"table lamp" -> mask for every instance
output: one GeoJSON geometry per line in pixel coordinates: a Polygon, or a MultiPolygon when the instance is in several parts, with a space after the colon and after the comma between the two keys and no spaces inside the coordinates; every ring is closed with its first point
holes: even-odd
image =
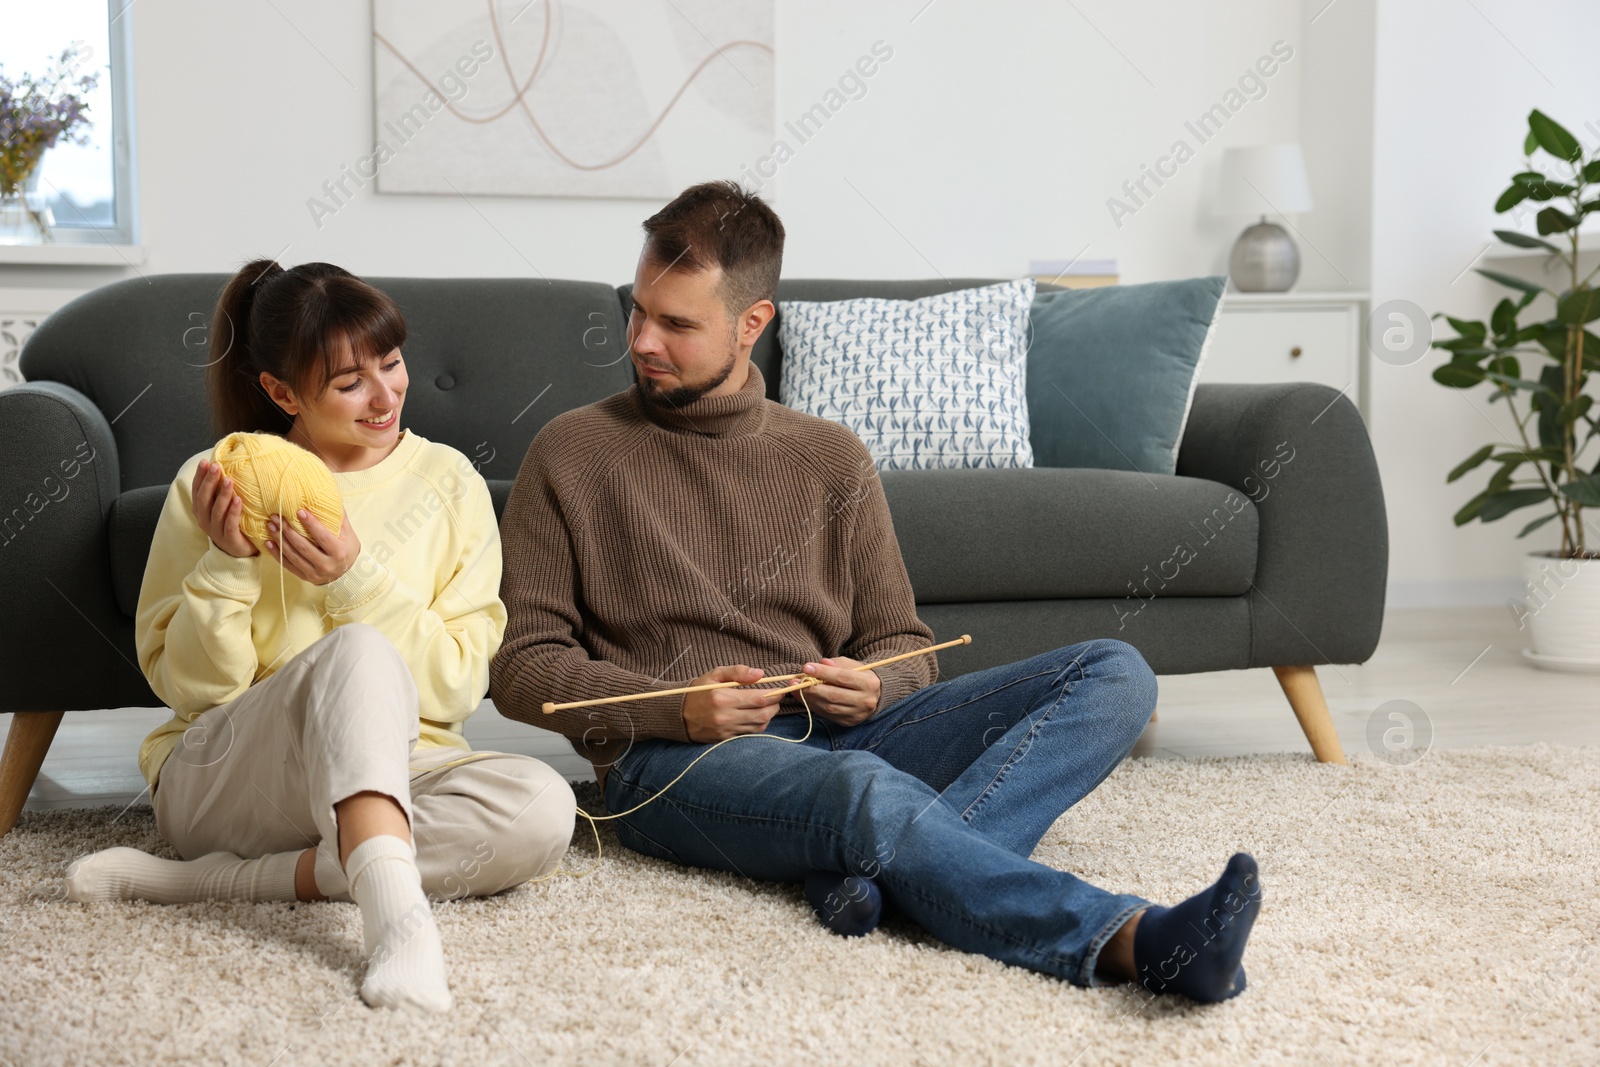
{"type": "Polygon", "coordinates": [[[1282,227],[1266,219],[1267,212],[1285,215],[1311,210],[1312,201],[1302,153],[1298,142],[1272,145],[1225,149],[1215,211],[1219,215],[1260,214],[1260,221],[1247,227],[1235,242],[1229,260],[1229,275],[1238,290],[1246,292],[1282,292],[1290,289],[1299,275],[1300,257],[1294,241],[1282,227]]]}

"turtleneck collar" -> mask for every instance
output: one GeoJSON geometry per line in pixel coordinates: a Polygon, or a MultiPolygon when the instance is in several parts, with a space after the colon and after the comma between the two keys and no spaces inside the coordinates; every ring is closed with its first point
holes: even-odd
{"type": "Polygon", "coordinates": [[[675,409],[662,407],[645,401],[636,382],[631,392],[634,405],[641,415],[653,423],[671,432],[714,437],[740,436],[761,431],[766,419],[766,388],[763,375],[752,361],[748,366],[747,380],[738,392],[720,396],[705,396],[675,409]]]}

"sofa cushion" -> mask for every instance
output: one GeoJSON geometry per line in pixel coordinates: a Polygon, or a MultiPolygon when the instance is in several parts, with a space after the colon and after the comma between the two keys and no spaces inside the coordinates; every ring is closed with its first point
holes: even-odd
{"type": "MultiPolygon", "coordinates": [[[[934,294],[995,284],[1003,279],[857,280],[825,279],[782,279],[778,288],[778,301],[826,301],[870,297],[904,300],[915,299],[934,294]]],[[[761,334],[751,352],[751,361],[760,368],[767,385],[769,399],[779,400],[782,382],[782,355],[778,339],[782,316],[780,311],[761,334]]],[[[630,301],[631,285],[623,285],[618,290],[625,310],[630,301]]]]}
{"type": "Polygon", "coordinates": [[[1216,276],[1175,281],[1039,293],[1032,311],[1033,336],[1027,363],[1027,394],[1036,465],[1043,467],[1092,467],[1172,475],[1202,356],[1216,319],[1226,278],[1216,276]]]}
{"type": "Polygon", "coordinates": [[[156,527],[169,490],[168,484],[137,488],[121,493],[112,503],[107,518],[112,581],[117,607],[130,618],[136,614],[138,598],[156,527]]]}
{"type": "Polygon", "coordinates": [[[917,603],[934,603],[1093,597],[1230,596],[1248,593],[1255,570],[1259,527],[1256,508],[1246,496],[1224,484],[1200,479],[1089,469],[1036,468],[1028,470],[886,471],[880,475],[917,603]]]}
{"type": "Polygon", "coordinates": [[[1025,384],[1029,314],[1036,287],[1032,278],[905,301],[869,297],[837,301],[782,301],[780,339],[785,358],[780,402],[794,409],[844,425],[863,441],[880,469],[1018,468],[1032,466],[1025,384]]]}

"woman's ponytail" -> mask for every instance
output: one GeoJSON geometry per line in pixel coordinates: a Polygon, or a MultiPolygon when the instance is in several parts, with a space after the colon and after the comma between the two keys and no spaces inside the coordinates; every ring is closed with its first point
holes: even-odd
{"type": "Polygon", "coordinates": [[[259,382],[260,371],[270,369],[260,366],[251,349],[251,315],[259,293],[277,276],[286,272],[272,259],[259,259],[246,264],[228,282],[212,316],[207,381],[214,435],[219,438],[235,431],[285,432],[293,421],[265,393],[259,382]]]}

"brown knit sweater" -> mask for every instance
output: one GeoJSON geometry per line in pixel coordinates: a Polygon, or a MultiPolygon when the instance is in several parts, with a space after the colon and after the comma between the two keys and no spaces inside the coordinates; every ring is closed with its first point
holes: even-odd
{"type": "MultiPolygon", "coordinates": [[[[509,614],[505,638],[491,666],[491,697],[502,715],[560,732],[594,765],[601,781],[635,738],[687,740],[681,695],[543,714],[541,705],[683,686],[712,668],[743,663],[776,674],[798,672],[806,661],[834,655],[869,661],[929,646],[933,633],[920,620],[870,452],[847,428],[767,401],[761,372],[752,364],[744,387],[733,395],[703,398],[673,411],[646,404],[635,388],[553,418],[530,444],[501,522],[504,567],[500,594],[509,614]]],[[[925,686],[938,676],[933,654],[879,668],[882,708],[925,686]]],[[[784,712],[802,710],[794,696],[785,699],[784,712]]]]}

